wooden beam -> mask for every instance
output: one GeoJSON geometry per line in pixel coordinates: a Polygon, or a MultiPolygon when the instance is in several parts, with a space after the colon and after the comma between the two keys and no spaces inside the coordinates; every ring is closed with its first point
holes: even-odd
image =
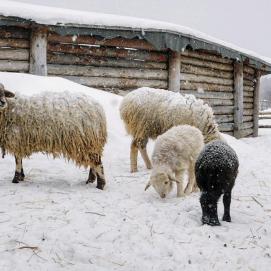
{"type": "Polygon", "coordinates": [[[240,132],[243,120],[243,70],[243,63],[237,62],[235,62],[234,65],[234,136],[237,138],[241,138],[242,136],[240,132]]]}
{"type": "Polygon", "coordinates": [[[47,74],[47,29],[45,28],[33,28],[32,31],[31,35],[30,48],[30,73],[33,74],[38,75],[42,75],[46,76],[47,74]]]}
{"type": "Polygon", "coordinates": [[[256,137],[258,136],[259,120],[259,97],[260,83],[261,71],[257,70],[256,73],[256,84],[255,88],[253,106],[254,104],[253,113],[253,120],[254,124],[253,129],[253,136],[256,137]]]}
{"type": "Polygon", "coordinates": [[[168,84],[168,89],[172,91],[178,92],[180,91],[181,81],[181,75],[180,71],[181,63],[180,58],[181,60],[181,54],[178,52],[170,51],[169,54],[169,62],[168,60],[169,65],[168,84]]]}

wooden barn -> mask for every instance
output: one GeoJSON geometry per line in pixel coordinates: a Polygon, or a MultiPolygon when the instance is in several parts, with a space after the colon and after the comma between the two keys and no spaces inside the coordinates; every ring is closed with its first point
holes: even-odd
{"type": "Polygon", "coordinates": [[[259,86],[260,77],[271,72],[271,62],[263,58],[190,29],[171,24],[117,16],[72,11],[68,14],[54,8],[48,8],[34,12],[26,9],[1,7],[0,12],[0,71],[30,73],[40,75],[60,76],[85,85],[114,92],[122,95],[136,88],[143,87],[162,88],[180,92],[184,94],[192,94],[203,99],[212,106],[221,131],[237,137],[258,136],[259,86]]]}

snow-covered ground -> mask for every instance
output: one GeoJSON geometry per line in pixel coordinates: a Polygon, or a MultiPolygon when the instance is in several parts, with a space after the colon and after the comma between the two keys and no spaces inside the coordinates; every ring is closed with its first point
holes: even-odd
{"type": "MultiPolygon", "coordinates": [[[[129,148],[130,138],[126,135],[117,109],[122,98],[116,95],[89,88],[58,78],[49,78],[18,74],[0,73],[0,81],[10,90],[17,90],[29,94],[44,90],[68,90],[85,92],[97,99],[105,108],[108,120],[109,139],[104,156],[105,171],[108,183],[104,191],[97,190],[94,185],[84,185],[88,172],[60,159],[54,160],[41,154],[36,154],[24,162],[26,181],[17,185],[10,183],[14,173],[14,162],[12,157],[8,156],[0,161],[0,270],[126,270],[270,270],[271,258],[271,132],[259,137],[239,140],[226,136],[227,141],[237,151],[240,161],[240,172],[233,191],[232,210],[232,223],[223,222],[221,227],[202,226],[200,221],[201,215],[198,192],[184,198],[176,198],[174,192],[165,200],[160,199],[153,189],[143,192],[150,172],[144,168],[142,160],[140,160],[140,172],[133,174],[129,173],[129,148]]],[[[220,201],[219,215],[221,218],[223,209],[220,201]]]]}

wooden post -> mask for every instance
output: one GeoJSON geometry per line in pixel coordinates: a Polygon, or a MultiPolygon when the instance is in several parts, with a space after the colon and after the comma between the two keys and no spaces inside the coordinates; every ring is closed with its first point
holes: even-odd
{"type": "Polygon", "coordinates": [[[30,68],[29,72],[32,74],[38,75],[42,75],[46,76],[47,74],[47,29],[45,28],[38,28],[36,27],[32,29],[30,47],[30,68]]]}
{"type": "Polygon", "coordinates": [[[235,62],[234,65],[234,135],[237,139],[241,137],[241,132],[240,134],[242,124],[243,122],[243,63],[237,62],[235,62]]]}
{"type": "Polygon", "coordinates": [[[256,137],[258,136],[259,120],[259,96],[260,82],[261,72],[262,71],[258,70],[256,72],[256,83],[253,100],[253,124],[254,122],[253,131],[253,136],[256,137]]]}
{"type": "Polygon", "coordinates": [[[169,54],[169,66],[168,85],[168,89],[172,91],[178,92],[180,91],[181,81],[180,83],[181,76],[180,72],[181,64],[181,54],[178,52],[170,51],[169,54]]]}

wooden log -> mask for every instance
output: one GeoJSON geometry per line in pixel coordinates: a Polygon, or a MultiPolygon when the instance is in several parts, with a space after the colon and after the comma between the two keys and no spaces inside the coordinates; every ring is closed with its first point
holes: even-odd
{"type": "Polygon", "coordinates": [[[247,129],[240,130],[240,135],[242,138],[245,137],[252,136],[253,134],[253,129],[251,128],[247,129]]]}
{"type": "Polygon", "coordinates": [[[198,92],[197,90],[184,90],[183,89],[182,94],[191,94],[197,97],[198,98],[205,99],[217,99],[228,100],[232,100],[233,98],[233,93],[229,92],[216,92],[212,91],[210,92],[206,91],[202,92],[198,92]]]}
{"type": "Polygon", "coordinates": [[[242,129],[246,129],[253,128],[254,124],[253,126],[253,122],[243,122],[241,128],[242,129]]]}
{"type": "Polygon", "coordinates": [[[32,31],[31,36],[30,57],[30,72],[31,74],[40,75],[47,75],[47,29],[45,28],[33,28],[32,31]]]}
{"type": "Polygon", "coordinates": [[[245,116],[253,116],[253,111],[255,110],[251,109],[244,109],[243,114],[245,116]]]}
{"type": "Polygon", "coordinates": [[[5,60],[0,60],[0,71],[7,72],[28,72],[29,70],[29,63],[24,61],[5,60]]]}
{"type": "Polygon", "coordinates": [[[252,109],[253,107],[253,103],[244,103],[243,108],[246,109],[252,109]]]}
{"type": "Polygon", "coordinates": [[[0,39],[0,47],[13,48],[15,48],[28,49],[30,46],[29,40],[21,39],[14,39],[8,38],[10,39],[0,39]]]}
{"type": "Polygon", "coordinates": [[[253,98],[252,97],[248,97],[244,96],[243,98],[243,102],[246,103],[253,103],[253,98]]]}
{"type": "Polygon", "coordinates": [[[107,57],[124,58],[128,60],[132,60],[135,59],[145,61],[163,62],[167,62],[168,59],[167,54],[160,52],[156,52],[140,50],[135,50],[123,49],[104,47],[79,46],[74,46],[67,44],[50,44],[49,42],[48,47],[48,52],[69,53],[78,55],[88,55],[100,57],[107,57]]]}
{"type": "Polygon", "coordinates": [[[271,115],[271,112],[269,111],[259,111],[259,115],[271,115]]]}
{"type": "Polygon", "coordinates": [[[185,73],[181,73],[181,77],[183,81],[188,81],[192,82],[201,83],[215,84],[229,86],[233,87],[233,80],[231,79],[227,79],[212,77],[209,76],[193,75],[185,73]]]}
{"type": "Polygon", "coordinates": [[[214,84],[201,83],[197,83],[185,81],[181,81],[181,90],[198,90],[199,92],[210,91],[232,92],[233,91],[233,87],[231,86],[226,86],[214,84]]]}
{"type": "Polygon", "coordinates": [[[159,62],[152,62],[133,60],[120,59],[104,57],[95,57],[87,55],[62,54],[54,53],[48,53],[47,58],[48,64],[58,64],[65,65],[63,64],[72,65],[88,65],[102,67],[114,67],[133,68],[160,69],[167,70],[167,63],[159,62]]]}
{"type": "Polygon", "coordinates": [[[257,128],[267,128],[271,129],[271,125],[265,125],[261,124],[257,126],[259,127],[257,128]]]}
{"type": "Polygon", "coordinates": [[[254,104],[253,115],[253,119],[254,125],[253,132],[253,136],[256,137],[258,136],[259,120],[259,99],[260,85],[261,71],[257,70],[259,71],[256,71],[256,83],[254,95],[254,99],[253,106],[254,104]]]}
{"type": "Polygon", "coordinates": [[[234,101],[232,100],[228,100],[212,99],[208,99],[204,98],[204,100],[206,103],[212,107],[214,106],[229,105],[234,105],[234,101]]]}
{"type": "Polygon", "coordinates": [[[129,78],[150,79],[167,80],[168,74],[166,70],[139,69],[127,68],[122,68],[100,67],[83,66],[67,65],[56,65],[48,64],[48,74],[52,75],[75,76],[98,77],[103,77],[108,78],[106,77],[117,78],[129,78]]]}
{"type": "Polygon", "coordinates": [[[249,97],[250,98],[254,96],[254,93],[249,91],[245,91],[244,89],[244,94],[243,92],[244,97],[249,97]]]}
{"type": "Polygon", "coordinates": [[[188,64],[182,63],[181,68],[181,73],[185,73],[198,75],[202,75],[206,76],[222,78],[229,79],[233,79],[233,73],[228,71],[214,70],[216,69],[201,67],[195,66],[188,64]]]}
{"type": "Polygon", "coordinates": [[[240,138],[240,131],[243,120],[243,64],[239,62],[235,62],[234,65],[234,135],[236,138],[240,138]]]}
{"type": "Polygon", "coordinates": [[[222,56],[218,56],[218,55],[196,50],[194,51],[190,50],[186,50],[181,54],[184,56],[196,58],[202,60],[208,60],[214,62],[230,64],[232,65],[233,61],[229,59],[223,58],[222,56]]]}
{"type": "Polygon", "coordinates": [[[217,63],[210,61],[204,61],[188,57],[184,56],[182,56],[181,59],[181,66],[184,62],[184,64],[192,65],[196,66],[210,68],[225,71],[233,71],[233,65],[229,64],[221,63],[217,63]]]}
{"type": "Polygon", "coordinates": [[[100,88],[107,89],[133,89],[141,87],[149,87],[167,89],[168,87],[167,81],[159,80],[134,79],[113,78],[93,77],[87,77],[69,76],[65,76],[63,77],[70,80],[87,86],[100,88]]]}
{"type": "Polygon", "coordinates": [[[219,123],[233,123],[233,115],[216,115],[215,118],[218,124],[219,123]]]}
{"type": "Polygon", "coordinates": [[[255,82],[245,79],[244,80],[244,86],[249,86],[254,88],[255,84],[255,82]]]}
{"type": "Polygon", "coordinates": [[[234,123],[220,123],[218,127],[220,129],[218,130],[222,132],[229,131],[233,131],[234,127],[234,123]]]}
{"type": "Polygon", "coordinates": [[[250,92],[254,92],[254,89],[256,88],[248,86],[245,86],[243,87],[244,91],[250,92]]]}
{"type": "Polygon", "coordinates": [[[248,122],[253,121],[253,116],[243,116],[243,122],[248,122]]]}
{"type": "Polygon", "coordinates": [[[48,37],[48,42],[53,43],[68,43],[80,45],[81,44],[96,45],[105,46],[118,47],[127,48],[131,48],[145,50],[157,50],[153,45],[149,43],[145,40],[139,39],[126,39],[122,38],[102,39],[97,39],[96,37],[92,36],[86,36],[82,35],[76,36],[77,35],[70,36],[72,35],[63,36],[52,33],[50,33],[48,37]]]}
{"type": "Polygon", "coordinates": [[[265,116],[259,115],[259,120],[268,120],[266,119],[271,120],[271,115],[267,116],[265,116]]]}
{"type": "Polygon", "coordinates": [[[28,40],[30,36],[29,30],[21,27],[15,27],[5,26],[1,26],[0,29],[0,38],[5,38],[5,39],[9,38],[16,39],[24,39],[28,40]]]}
{"type": "Polygon", "coordinates": [[[243,69],[245,73],[253,75],[255,74],[255,69],[249,66],[245,65],[244,65],[243,69]]]}
{"type": "Polygon", "coordinates": [[[17,60],[28,61],[29,59],[29,50],[25,49],[8,49],[0,48],[0,59],[3,60],[17,60]]]}
{"type": "Polygon", "coordinates": [[[181,60],[180,56],[182,55],[178,52],[171,51],[169,52],[168,69],[168,86],[169,90],[177,92],[181,91],[180,90],[180,82],[181,76],[180,72],[181,60]]]}
{"type": "Polygon", "coordinates": [[[244,72],[244,79],[251,81],[255,83],[255,74],[252,74],[244,72]]]}
{"type": "Polygon", "coordinates": [[[216,106],[212,108],[215,115],[220,115],[233,114],[234,108],[234,106],[216,106]]]}

